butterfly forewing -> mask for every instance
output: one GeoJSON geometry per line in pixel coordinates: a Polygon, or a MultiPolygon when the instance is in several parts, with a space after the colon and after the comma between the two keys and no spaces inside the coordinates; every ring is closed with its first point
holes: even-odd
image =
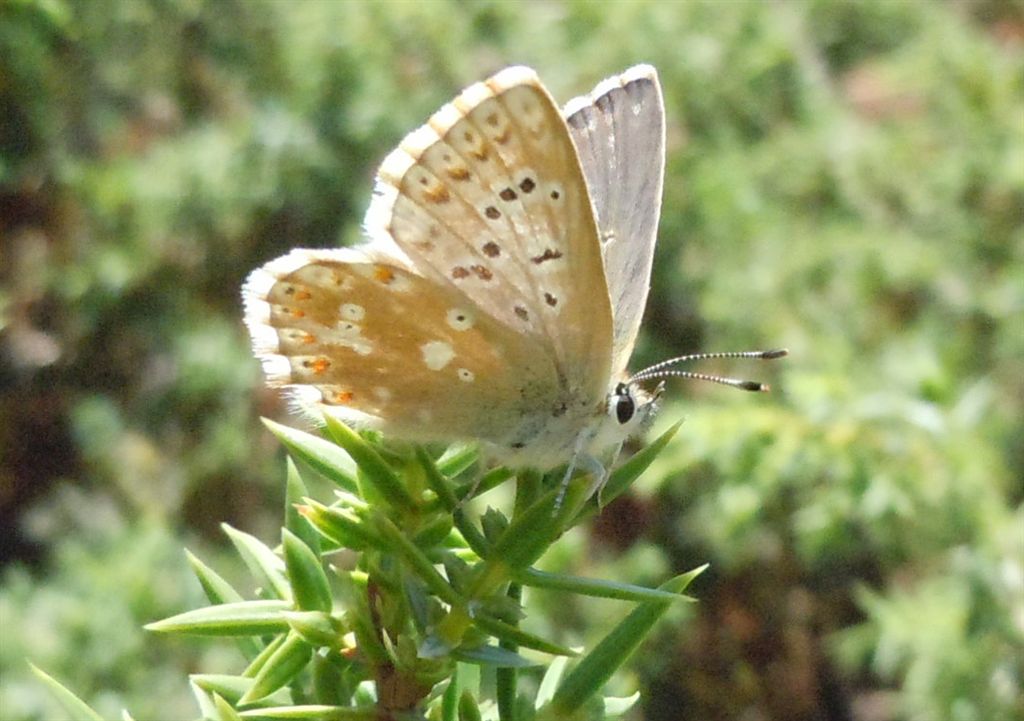
{"type": "Polygon", "coordinates": [[[611,353],[611,309],[593,210],[575,148],[562,115],[531,70],[511,67],[483,83],[471,86],[432,117],[426,126],[409,135],[381,166],[375,199],[366,220],[370,238],[391,238],[410,259],[415,271],[464,297],[466,301],[533,344],[533,352],[550,356],[560,383],[581,401],[597,404],[607,391],[611,353]]]}
{"type": "Polygon", "coordinates": [[[564,110],[569,128],[577,148],[598,218],[608,285],[614,311],[614,345],[612,371],[614,376],[625,368],[634,345],[647,298],[662,195],[665,133],[663,100],[656,72],[651,66],[639,65],[599,84],[591,94],[569,101],[564,110]]]}

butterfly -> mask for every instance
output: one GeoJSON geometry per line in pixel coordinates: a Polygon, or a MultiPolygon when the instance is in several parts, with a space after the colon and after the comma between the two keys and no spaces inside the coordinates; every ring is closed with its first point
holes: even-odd
{"type": "Polygon", "coordinates": [[[244,284],[245,321],[270,386],[288,386],[298,406],[317,409],[359,426],[379,429],[389,436],[419,442],[470,440],[481,442],[494,460],[510,467],[549,470],[567,463],[566,480],[578,464],[605,476],[597,455],[639,431],[653,416],[661,387],[648,393],[638,383],[676,374],[743,386],[745,382],[668,369],[672,364],[697,357],[733,356],[766,357],[763,353],[712,354],[674,358],[632,376],[626,374],[648,293],[664,175],[665,122],[661,87],[654,67],[638,64],[559,108],[531,68],[511,67],[468,87],[407,137],[382,161],[364,226],[367,241],[355,247],[324,250],[296,249],[254,271],[244,284]]]}

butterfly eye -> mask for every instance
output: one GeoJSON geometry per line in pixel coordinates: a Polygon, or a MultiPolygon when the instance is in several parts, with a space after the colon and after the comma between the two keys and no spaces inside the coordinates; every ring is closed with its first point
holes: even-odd
{"type": "Polygon", "coordinates": [[[628,388],[625,384],[620,383],[613,394],[611,400],[617,421],[622,425],[628,423],[634,416],[636,409],[635,401],[628,388]]]}

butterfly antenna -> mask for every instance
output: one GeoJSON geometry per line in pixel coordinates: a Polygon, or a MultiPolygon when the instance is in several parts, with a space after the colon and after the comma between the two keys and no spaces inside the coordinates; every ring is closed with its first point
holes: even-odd
{"type": "Polygon", "coordinates": [[[781,358],[789,354],[787,349],[775,349],[766,351],[726,352],[689,354],[666,360],[642,370],[630,377],[626,384],[632,385],[644,381],[672,377],[680,377],[707,381],[748,391],[763,392],[770,390],[770,386],[762,383],[696,372],[672,369],[668,367],[679,363],[702,360],[728,358],[748,358],[770,360],[781,358]]]}

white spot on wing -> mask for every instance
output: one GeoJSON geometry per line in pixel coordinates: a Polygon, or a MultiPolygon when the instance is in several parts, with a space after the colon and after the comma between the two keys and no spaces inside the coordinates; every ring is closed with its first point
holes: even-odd
{"type": "Polygon", "coordinates": [[[452,308],[447,312],[446,319],[449,326],[455,330],[460,331],[465,331],[474,326],[474,320],[471,314],[466,310],[458,308],[452,308]]]}
{"type": "Polygon", "coordinates": [[[267,354],[260,358],[264,374],[267,378],[268,385],[280,385],[292,382],[291,362],[285,356],[273,354],[267,354]]]}
{"type": "Polygon", "coordinates": [[[424,362],[429,369],[437,371],[442,369],[454,358],[455,354],[453,348],[447,343],[440,341],[431,341],[421,346],[421,351],[423,356],[424,362]]]}
{"type": "Polygon", "coordinates": [[[369,355],[373,350],[373,344],[361,335],[362,329],[358,324],[347,320],[341,320],[331,329],[322,330],[318,332],[321,341],[326,344],[331,344],[349,348],[361,356],[369,355]]]}
{"type": "Polygon", "coordinates": [[[465,368],[458,368],[457,374],[460,380],[464,382],[470,383],[475,380],[475,375],[469,370],[465,368]]]}
{"type": "Polygon", "coordinates": [[[404,275],[397,275],[397,273],[389,284],[389,287],[393,290],[400,293],[408,293],[412,288],[412,283],[409,278],[404,275]]]}
{"type": "Polygon", "coordinates": [[[341,305],[340,310],[341,317],[348,320],[357,322],[361,320],[365,317],[365,309],[360,305],[353,303],[345,303],[341,305]]]}
{"type": "Polygon", "coordinates": [[[349,340],[357,337],[361,335],[361,327],[353,322],[347,321],[341,321],[336,325],[337,337],[342,339],[349,340]]]}
{"type": "Polygon", "coordinates": [[[351,345],[352,349],[358,354],[362,356],[366,356],[372,353],[373,347],[369,341],[360,338],[352,342],[351,345]]]}
{"type": "Polygon", "coordinates": [[[335,287],[338,278],[332,268],[311,264],[295,270],[295,278],[311,286],[327,287],[335,287]]]}

